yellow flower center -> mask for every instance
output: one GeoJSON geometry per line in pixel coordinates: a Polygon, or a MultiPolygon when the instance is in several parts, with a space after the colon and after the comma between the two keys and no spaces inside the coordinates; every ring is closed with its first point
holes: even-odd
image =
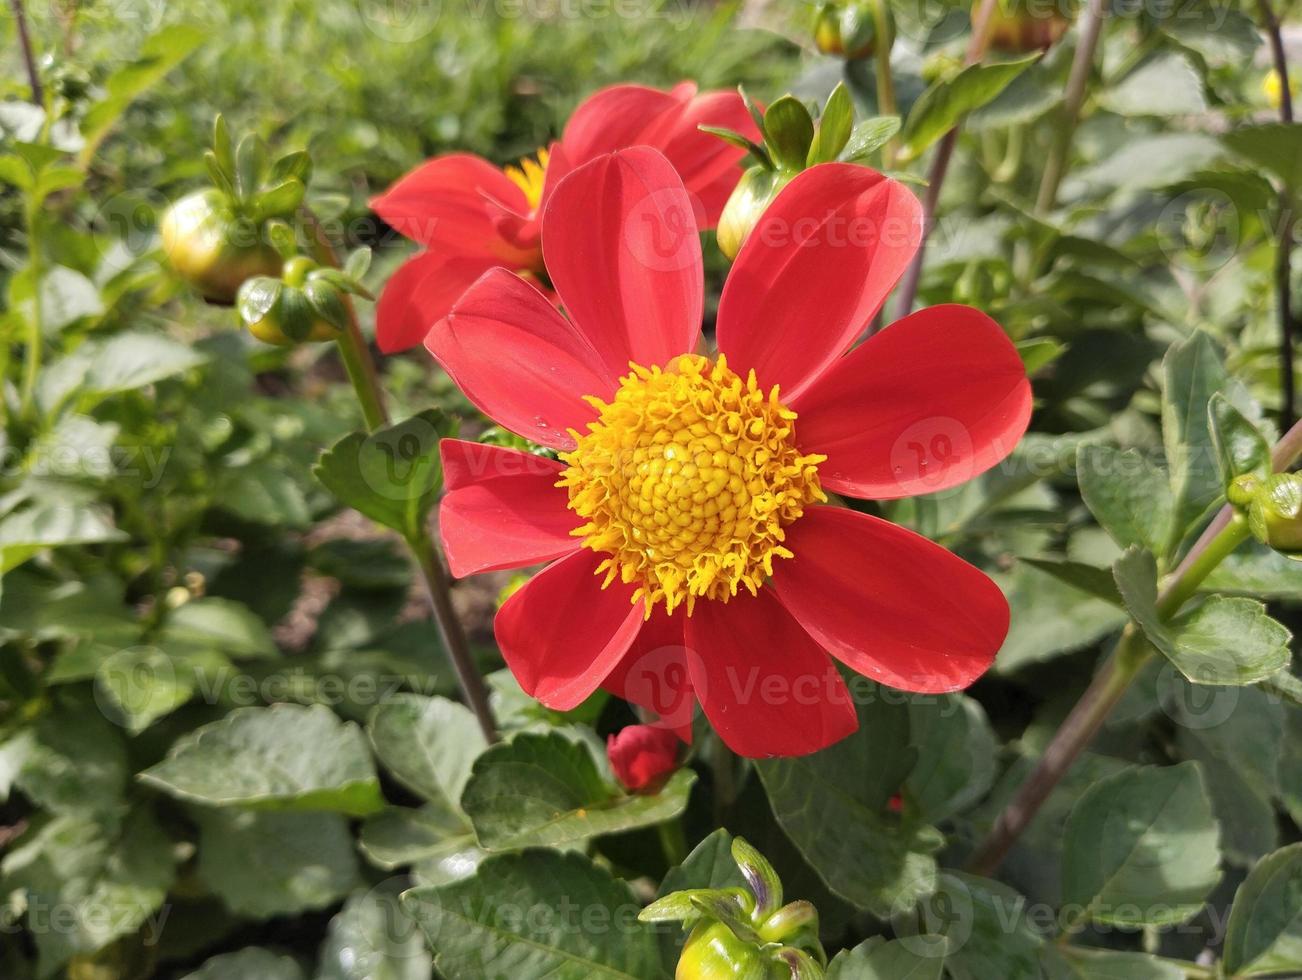
{"type": "Polygon", "coordinates": [[[521,159],[518,166],[510,165],[503,168],[505,175],[523,191],[531,209],[536,209],[541,202],[549,156],[547,149],[539,149],[536,155],[537,160],[527,157],[521,159]]]}
{"type": "Polygon", "coordinates": [[[698,597],[727,601],[743,586],[754,595],[773,571],[773,559],[792,557],[783,544],[786,527],[800,517],[808,503],[826,500],[816,470],[826,456],[802,454],[794,442],[795,413],[779,402],[777,386],[765,394],[751,372],[745,380],[729,369],[722,354],[715,363],[700,355],[683,355],[664,369],[633,365],[610,403],[590,397],[600,415],[585,434],[573,433],[579,445],[560,457],[568,466],[557,485],[567,488],[570,508],[587,522],[572,533],[584,537],[583,546],[608,555],[597,571],[606,573],[603,588],[616,579],[638,586],[633,600],[646,599],[648,618],[655,603],[663,600],[669,613],[685,601],[689,616],[698,597]]]}

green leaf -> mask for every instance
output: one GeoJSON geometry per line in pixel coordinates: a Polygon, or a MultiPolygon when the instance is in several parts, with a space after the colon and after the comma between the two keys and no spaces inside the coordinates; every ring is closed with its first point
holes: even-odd
{"type": "Polygon", "coordinates": [[[1261,430],[1221,393],[1217,391],[1209,401],[1209,430],[1216,456],[1222,487],[1227,486],[1237,476],[1251,474],[1264,478],[1272,473],[1271,447],[1261,430]]]}
{"type": "Polygon", "coordinates": [[[397,896],[391,889],[378,888],[351,897],[340,912],[331,920],[326,940],[322,948],[315,980],[431,980],[432,962],[419,929],[401,910],[397,896]]]}
{"type": "Polygon", "coordinates": [[[1045,969],[1044,980],[1185,980],[1186,974],[1179,966],[1147,954],[1111,951],[1065,945],[1045,946],[1041,955],[1045,969]]]}
{"type": "Polygon", "coordinates": [[[245,806],[276,810],[329,810],[354,815],[367,815],[384,807],[379,785],[363,735],[354,724],[343,722],[325,706],[281,704],[266,708],[252,707],[235,709],[219,721],[204,726],[176,741],[166,759],[139,775],[144,782],[176,798],[214,806],[245,806]]]}
{"type": "Polygon", "coordinates": [[[817,125],[813,141],[809,149],[806,165],[810,166],[836,160],[850,140],[854,123],[854,109],[850,94],[844,83],[840,81],[829,97],[817,125]]]}
{"type": "Polygon", "coordinates": [[[941,937],[920,935],[891,941],[878,937],[869,938],[852,949],[838,953],[828,966],[827,980],[940,980],[949,943],[941,937]]]}
{"type": "Polygon", "coordinates": [[[839,159],[844,162],[858,162],[866,159],[883,146],[901,130],[901,119],[896,116],[879,116],[866,119],[856,124],[846,145],[839,155],[839,159]]]}
{"type": "Polygon", "coordinates": [[[917,752],[917,761],[906,782],[908,801],[917,807],[923,819],[934,824],[963,811],[983,797],[993,784],[998,745],[984,710],[978,702],[961,693],[914,699],[909,705],[911,743],[917,752]]]}
{"type": "Polygon", "coordinates": [[[311,522],[311,514],[301,481],[306,478],[282,459],[261,459],[241,467],[224,469],[215,484],[213,497],[217,507],[248,522],[272,527],[307,528],[311,522]]]}
{"type": "Polygon", "coordinates": [[[900,936],[908,943],[925,936],[927,945],[914,952],[933,948],[936,942],[947,941],[949,952],[945,960],[946,973],[954,980],[1043,980],[1037,957],[1043,942],[1030,919],[1027,899],[1002,883],[966,874],[947,872],[940,875],[935,893],[919,907],[916,924],[912,918],[899,917],[895,921],[898,931],[920,930],[919,936],[900,936]]]}
{"type": "Polygon", "coordinates": [[[415,889],[403,895],[403,907],[425,930],[440,974],[460,980],[497,980],[501,977],[546,977],[550,980],[646,980],[663,976],[655,928],[637,921],[630,911],[638,906],[628,887],[581,855],[531,848],[518,855],[500,855],[485,860],[474,877],[444,887],[415,889]]]}
{"type": "Polygon", "coordinates": [[[18,767],[13,783],[28,799],[53,813],[83,817],[97,812],[116,813],[122,806],[129,773],[126,747],[121,731],[113,726],[88,703],[73,701],[43,715],[35,724],[7,744],[18,767]]]}
{"type": "Polygon", "coordinates": [[[259,947],[249,947],[234,953],[224,954],[210,958],[196,971],[184,976],[181,980],[256,980],[304,980],[303,970],[293,958],[277,954],[259,947]]]}
{"type": "Polygon", "coordinates": [[[464,816],[431,804],[418,810],[405,807],[391,807],[367,819],[362,827],[359,846],[365,856],[379,867],[389,870],[418,864],[418,874],[425,883],[446,883],[470,875],[486,854],[477,844],[474,834],[464,816]]]}
{"type": "Polygon", "coordinates": [[[1169,116],[1194,115],[1206,112],[1207,106],[1201,78],[1188,57],[1175,51],[1163,51],[1152,57],[1118,84],[1103,92],[1100,98],[1101,104],[1117,114],[1127,116],[1169,116]]]}
{"type": "Polygon", "coordinates": [[[1221,877],[1218,827],[1199,766],[1187,762],[1168,767],[1132,767],[1096,783],[1082,796],[1069,817],[1064,835],[1063,903],[1072,918],[1127,927],[1180,924],[1196,915],[1221,877]]]}
{"type": "Polygon", "coordinates": [[[789,95],[784,95],[770,105],[764,114],[764,132],[767,144],[779,169],[787,171],[799,171],[805,166],[814,136],[814,125],[808,110],[801,101],[789,95]]]}
{"type": "Polygon", "coordinates": [[[1040,337],[1016,342],[1016,347],[1028,376],[1034,374],[1066,353],[1068,345],[1052,337],[1040,337]]]}
{"type": "Polygon", "coordinates": [[[24,897],[23,903],[33,914],[58,915],[58,928],[52,928],[50,918],[29,924],[40,956],[40,976],[49,976],[73,955],[93,953],[143,927],[157,942],[165,919],[157,915],[174,880],[173,846],[146,807],[133,811],[119,830],[80,816],[57,817],[19,839],[6,854],[0,867],[5,893],[19,891],[24,897]]]}
{"type": "Polygon", "coordinates": [[[993,101],[1008,85],[1037,60],[1037,56],[1009,62],[970,65],[953,78],[936,82],[923,93],[914,104],[904,125],[902,140],[903,159],[909,160],[917,157],[961,120],[964,115],[993,101]]]}
{"type": "Polygon", "coordinates": [[[1224,946],[1224,968],[1229,975],[1246,976],[1302,972],[1302,844],[1293,844],[1267,856],[1257,863],[1237,891],[1231,909],[1224,946]]]}
{"type": "Polygon", "coordinates": [[[460,800],[475,760],[488,746],[473,714],[463,705],[442,698],[400,693],[375,708],[368,722],[368,735],[377,757],[399,782],[426,800],[439,801],[454,809],[460,800]]]}
{"type": "Polygon", "coordinates": [[[172,25],[161,30],[146,40],[137,59],[118,70],[107,80],[105,98],[90,108],[82,122],[81,128],[85,143],[79,157],[79,166],[85,169],[109,130],[133,101],[189,56],[206,38],[206,31],[191,25],[172,25]]]}
{"type": "Polygon", "coordinates": [[[331,813],[264,812],[238,809],[221,810],[197,809],[195,815],[200,829],[198,874],[213,892],[237,915],[263,919],[321,909],[331,906],[361,884],[357,858],[345,816],[331,813]]]}
{"type": "Polygon", "coordinates": [[[910,747],[909,709],[896,698],[886,700],[877,689],[856,684],[860,726],[856,733],[815,755],[798,758],[755,761],[777,821],[831,891],[881,917],[928,894],[936,887],[936,863],[931,854],[942,842],[930,826],[902,822],[888,811],[887,802],[900,788],[913,767],[917,752],[910,747]]]}
{"type": "Polygon", "coordinates": [[[169,714],[190,700],[197,690],[201,673],[206,670],[216,672],[229,665],[229,661],[219,654],[207,651],[170,651],[151,646],[120,649],[101,660],[96,671],[96,694],[102,706],[134,734],[141,732],[156,720],[169,714]]]}
{"type": "Polygon", "coordinates": [[[1115,605],[1122,605],[1122,599],[1111,571],[1080,562],[1065,559],[1049,558],[1021,558],[1020,561],[1050,575],[1082,592],[1115,605]]]}
{"type": "Polygon", "coordinates": [[[112,525],[106,512],[97,505],[85,505],[53,500],[38,500],[30,506],[21,508],[0,519],[0,574],[7,572],[47,549],[75,545],[96,544],[126,540],[127,536],[112,525]]]}
{"type": "Polygon", "coordinates": [[[1105,600],[1095,598],[1026,562],[1019,562],[1010,575],[998,577],[1012,609],[1012,625],[1008,636],[998,655],[995,668],[1001,673],[1011,673],[1029,664],[1049,660],[1068,652],[1089,646],[1121,627],[1127,619],[1125,612],[1105,600]]]}
{"type": "Polygon", "coordinates": [[[1156,566],[1151,554],[1132,547],[1114,564],[1114,575],[1128,610],[1153,645],[1190,681],[1198,684],[1249,685],[1273,675],[1289,663],[1291,633],[1267,614],[1264,604],[1244,597],[1212,596],[1166,623],[1157,611],[1156,566]]]}
{"type": "Polygon", "coordinates": [[[314,468],[315,475],[342,503],[409,538],[424,533],[424,522],[443,484],[438,445],[440,440],[454,434],[456,423],[437,409],[430,409],[402,422],[371,434],[353,433],[345,437],[324,453],[314,468]]]}
{"type": "Polygon", "coordinates": [[[1172,502],[1168,475],[1152,463],[1146,455],[1135,449],[1123,451],[1110,446],[1085,444],[1079,447],[1077,455],[1077,477],[1082,497],[1099,524],[1122,548],[1139,545],[1157,554],[1163,554],[1172,533],[1172,502]]]}
{"type": "Polygon", "coordinates": [[[1255,167],[1274,175],[1296,196],[1302,189],[1302,123],[1268,123],[1240,127],[1220,135],[1222,143],[1255,167]]]}
{"type": "Polygon", "coordinates": [[[481,845],[490,850],[504,850],[533,845],[562,846],[603,834],[616,833],[661,823],[683,813],[696,777],[691,769],[680,769],[657,795],[621,795],[602,777],[588,748],[556,732],[544,734],[521,733],[511,741],[494,746],[477,758],[460,803],[473,825],[481,845]]]}
{"type": "Polygon", "coordinates": [[[245,605],[230,599],[210,596],[190,600],[169,613],[160,630],[159,642],[165,646],[214,651],[234,659],[279,657],[279,651],[269,629],[260,617],[245,605]]]}
{"type": "Polygon", "coordinates": [[[1213,395],[1226,387],[1227,375],[1219,354],[1210,338],[1200,331],[1169,349],[1163,361],[1162,428],[1172,492],[1174,521],[1172,532],[1177,543],[1187,529],[1223,492],[1211,437],[1208,406],[1213,395]]]}
{"type": "Polygon", "coordinates": [[[290,177],[275,184],[256,196],[256,213],[260,219],[285,216],[293,213],[302,201],[305,193],[305,188],[301,181],[294,177],[290,177]]]}

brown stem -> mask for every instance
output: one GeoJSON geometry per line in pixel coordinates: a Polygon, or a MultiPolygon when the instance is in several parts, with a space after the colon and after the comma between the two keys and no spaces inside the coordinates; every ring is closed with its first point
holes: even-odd
{"type": "MultiPolygon", "coordinates": [[[[449,578],[435,544],[426,530],[405,539],[419,569],[440,638],[454,668],[464,697],[477,719],[486,740],[491,743],[498,741],[498,732],[486,685],[476,666],[464,631],[452,605],[449,578]]],[[[338,347],[362,407],[368,429],[374,430],[387,424],[389,418],[374,361],[361,335],[351,301],[347,301],[349,328],[338,341],[338,347]]],[[[316,216],[309,208],[303,208],[303,216],[313,235],[312,251],[319,261],[337,268],[340,264],[337,253],[316,216]]]]}
{"type": "Polygon", "coordinates": [[[32,46],[23,0],[10,0],[10,5],[15,19],[19,43],[31,90],[31,101],[38,106],[44,106],[43,90],[32,46]]]}
{"type": "MultiPolygon", "coordinates": [[[[967,864],[968,871],[987,876],[993,874],[1067,771],[1091,741],[1151,653],[1133,622],[1124,629],[1114,651],[1054,736],[1032,772],[996,820],[986,837],[976,846],[967,864]]],[[[1165,618],[1174,614],[1226,555],[1248,536],[1244,520],[1233,520],[1231,507],[1225,506],[1170,577],[1157,598],[1158,609],[1165,618]]],[[[1273,449],[1272,460],[1275,471],[1286,471],[1302,454],[1302,422],[1294,424],[1273,449]]]]}
{"type": "MultiPolygon", "coordinates": [[[[928,173],[928,185],[923,203],[923,235],[917,251],[905,275],[896,309],[896,319],[901,318],[912,312],[919,285],[928,237],[932,232],[941,191],[956,144],[961,122],[948,131],[938,145],[928,173]]],[[[998,0],[982,0],[972,22],[972,32],[966,52],[965,65],[971,65],[979,62],[986,49],[989,28],[998,0]]]]}
{"type": "Polygon", "coordinates": [[[1096,52],[1106,11],[1106,0],[1090,0],[1080,25],[1078,42],[1073,59],[1058,128],[1042,178],[1036,202],[1036,212],[1043,214],[1053,209],[1062,178],[1065,174],[1073,136],[1086,97],[1089,78],[1093,70],[1096,52]]]}

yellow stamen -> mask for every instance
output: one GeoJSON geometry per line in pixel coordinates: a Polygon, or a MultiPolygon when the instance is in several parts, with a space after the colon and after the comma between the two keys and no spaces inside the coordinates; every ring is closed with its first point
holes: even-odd
{"type": "Polygon", "coordinates": [[[586,434],[572,433],[579,445],[560,459],[568,465],[558,484],[568,490],[570,508],[587,521],[573,532],[585,546],[609,556],[598,566],[605,587],[615,580],[637,585],[633,601],[646,600],[648,618],[655,603],[663,600],[669,613],[685,602],[689,616],[698,597],[727,601],[743,588],[754,595],[772,573],[774,559],[792,557],[783,545],[785,530],[811,502],[825,501],[816,468],[827,457],[799,452],[793,435],[796,414],[780,403],[776,386],[766,395],[751,372],[745,380],[729,369],[722,354],[715,363],[700,355],[683,355],[664,369],[633,364],[610,403],[589,399],[600,415],[586,434]]]}
{"type": "Polygon", "coordinates": [[[531,209],[537,208],[541,201],[549,156],[547,149],[541,149],[536,153],[537,160],[527,157],[521,159],[518,166],[510,165],[503,168],[505,175],[523,191],[531,209]]]}

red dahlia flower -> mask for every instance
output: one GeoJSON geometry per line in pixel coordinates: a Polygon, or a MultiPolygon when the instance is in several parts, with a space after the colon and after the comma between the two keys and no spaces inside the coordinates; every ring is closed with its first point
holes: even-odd
{"type": "Polygon", "coordinates": [[[758,140],[758,131],[738,93],[717,91],[698,95],[694,83],[681,83],[668,92],[636,85],[613,86],[593,94],[574,111],[559,141],[516,166],[500,168],[474,155],[452,154],[437,157],[416,168],[371,202],[374,209],[389,225],[428,249],[406,262],[388,282],[377,307],[377,341],[384,352],[397,352],[421,343],[431,326],[448,313],[457,297],[486,271],[498,266],[537,277],[545,274],[540,241],[540,216],[553,189],[572,169],[606,153],[640,144],[658,148],[674,165],[693,198],[691,211],[700,230],[712,229],[741,173],[738,165],[745,151],[699,130],[701,124],[730,128],[758,140]]]}
{"type": "Polygon", "coordinates": [[[441,443],[448,491],[441,508],[442,537],[455,575],[553,562],[501,606],[494,627],[504,658],[526,691],[554,709],[573,709],[599,686],[655,712],[686,739],[696,700],[728,746],[749,756],[809,754],[854,731],[857,713],[831,656],[870,678],[912,692],[946,692],[967,686],[990,665],[1008,629],[1009,611],[1001,592],[984,574],[934,543],[889,522],[827,503],[826,491],[882,500],[947,488],[975,476],[1006,456],[1027,428],[1032,398],[1020,359],[999,325],[973,308],[943,305],[911,314],[847,353],[919,246],[920,206],[904,186],[864,167],[827,163],[798,174],[766,211],[731,268],[718,309],[716,359],[700,355],[704,279],[698,236],[682,220],[692,207],[681,178],[657,150],[639,147],[598,157],[556,186],[543,219],[547,265],[568,320],[533,285],[501,269],[483,275],[428,335],[427,348],[478,407],[501,425],[561,452],[559,461],[460,440],[441,443]]]}

